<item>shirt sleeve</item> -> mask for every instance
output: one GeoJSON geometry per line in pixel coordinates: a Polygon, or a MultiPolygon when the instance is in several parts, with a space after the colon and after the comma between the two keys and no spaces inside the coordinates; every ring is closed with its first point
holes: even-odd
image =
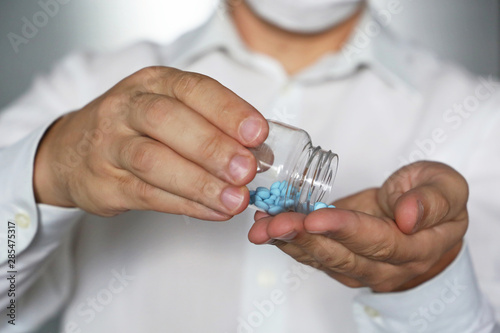
{"type": "Polygon", "coordinates": [[[56,269],[63,263],[69,264],[69,251],[63,249],[63,243],[68,248],[68,238],[72,229],[83,213],[81,210],[56,207],[35,203],[33,187],[33,169],[35,156],[40,140],[47,129],[59,116],[75,107],[75,102],[67,103],[66,99],[72,99],[71,68],[75,58],[64,61],[51,75],[36,80],[30,91],[0,113],[0,299],[0,332],[25,332],[35,327],[56,313],[70,294],[71,278],[70,280],[71,264],[63,270],[56,269]],[[12,310],[6,308],[14,303],[16,316],[15,326],[8,323],[8,315],[12,310]]]}
{"type": "Polygon", "coordinates": [[[2,189],[0,196],[0,216],[2,220],[2,230],[0,234],[5,245],[0,247],[0,307],[1,311],[0,332],[25,332],[35,328],[58,311],[70,295],[72,283],[69,244],[70,232],[83,213],[78,209],[63,208],[35,203],[32,180],[34,158],[39,141],[47,126],[42,126],[22,140],[12,146],[0,150],[0,182],[2,189]],[[15,326],[10,324],[5,318],[10,319],[8,315],[12,308],[15,313],[15,326]]]}
{"type": "Polygon", "coordinates": [[[359,332],[382,333],[405,333],[422,332],[457,333],[499,333],[500,329],[495,320],[494,312],[487,300],[479,289],[467,246],[465,244],[453,263],[437,276],[431,280],[411,290],[393,293],[375,293],[365,288],[355,299],[353,306],[354,315],[359,332]]]}
{"type": "Polygon", "coordinates": [[[81,53],[70,55],[57,64],[49,74],[36,77],[29,91],[0,112],[0,318],[0,332],[27,332],[41,324],[59,311],[71,293],[73,261],[71,255],[73,230],[84,213],[78,209],[63,208],[40,204],[36,204],[33,191],[33,164],[40,140],[49,126],[63,114],[80,109],[125,77],[146,66],[157,63],[158,50],[156,44],[144,43],[136,43],[125,49],[105,54],[81,53]],[[13,299],[16,303],[18,319],[15,326],[7,324],[6,315],[9,310],[5,308],[13,299]],[[15,262],[9,261],[8,240],[14,241],[15,262]],[[12,284],[6,279],[15,274],[15,296],[8,296],[12,284]]]}

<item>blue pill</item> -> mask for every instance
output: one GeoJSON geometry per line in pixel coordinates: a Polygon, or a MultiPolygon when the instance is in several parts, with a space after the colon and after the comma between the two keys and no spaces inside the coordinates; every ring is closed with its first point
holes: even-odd
{"type": "Polygon", "coordinates": [[[328,205],[328,208],[336,208],[336,206],[332,205],[328,205]]]}
{"type": "Polygon", "coordinates": [[[280,195],[284,197],[285,197],[287,193],[286,194],[287,190],[288,189],[284,188],[282,189],[281,190],[280,195]]]}
{"type": "Polygon", "coordinates": [[[263,199],[267,199],[270,198],[271,194],[270,194],[269,190],[258,190],[256,194],[256,196],[257,196],[263,199]]]}
{"type": "Polygon", "coordinates": [[[327,208],[328,206],[328,205],[322,202],[316,202],[314,206],[314,210],[322,209],[323,208],[327,208]]]}
{"type": "Polygon", "coordinates": [[[274,200],[270,198],[268,199],[263,200],[263,202],[269,205],[274,205],[275,200],[274,200]]]}
{"type": "Polygon", "coordinates": [[[270,193],[274,195],[279,196],[281,195],[281,191],[277,188],[272,188],[274,189],[271,189],[270,193]]]}
{"type": "Polygon", "coordinates": [[[284,188],[286,188],[288,184],[287,185],[287,181],[284,181],[280,184],[279,189],[282,190],[284,188]]]}
{"type": "Polygon", "coordinates": [[[280,213],[284,212],[283,208],[278,206],[272,206],[274,207],[270,207],[267,212],[271,215],[276,215],[280,213]]]}
{"type": "Polygon", "coordinates": [[[262,201],[262,198],[260,196],[256,195],[254,197],[254,201],[262,201]]]}
{"type": "Polygon", "coordinates": [[[277,182],[275,182],[271,185],[270,189],[272,190],[273,189],[279,189],[279,188],[281,184],[278,180],[277,182]]]}
{"type": "Polygon", "coordinates": [[[270,199],[275,200],[277,199],[277,196],[273,194],[271,194],[270,199]]]}
{"type": "Polygon", "coordinates": [[[256,192],[263,191],[268,191],[269,193],[269,189],[265,187],[257,187],[256,192]]]}
{"type": "Polygon", "coordinates": [[[262,201],[256,201],[255,204],[255,206],[264,210],[267,212],[269,208],[269,205],[262,201]]]}
{"type": "Polygon", "coordinates": [[[256,191],[254,190],[250,190],[249,192],[250,196],[251,196],[255,195],[256,191]]]}
{"type": "Polygon", "coordinates": [[[294,200],[290,199],[286,199],[285,201],[285,205],[286,207],[290,207],[294,206],[294,200]]]}

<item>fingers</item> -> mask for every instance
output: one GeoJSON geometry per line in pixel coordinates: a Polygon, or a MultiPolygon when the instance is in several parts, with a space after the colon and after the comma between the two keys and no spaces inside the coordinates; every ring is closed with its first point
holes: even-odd
{"type": "Polygon", "coordinates": [[[253,179],[257,168],[255,159],[251,152],[240,144],[234,139],[224,133],[195,111],[175,99],[160,95],[150,94],[143,94],[135,98],[135,108],[131,110],[128,118],[131,128],[142,134],[153,138],[161,142],[185,158],[202,167],[213,175],[235,185],[245,185],[253,179]]]}
{"type": "MultiPolygon", "coordinates": [[[[249,198],[248,190],[244,186],[240,187],[229,186],[223,181],[212,175],[199,166],[180,156],[175,152],[161,143],[145,137],[138,137],[134,136],[123,142],[121,146],[113,150],[120,154],[114,158],[118,167],[126,170],[144,182],[163,191],[185,199],[199,203],[213,210],[229,215],[238,214],[246,208],[249,198]]],[[[154,210],[158,210],[155,206],[153,201],[150,208],[154,210]]],[[[132,197],[136,192],[129,192],[132,197]]]]}
{"type": "Polygon", "coordinates": [[[325,209],[310,213],[304,222],[304,229],[311,233],[321,233],[338,242],[354,253],[372,260],[385,262],[396,265],[413,262],[422,263],[433,263],[445,252],[459,242],[465,232],[466,224],[453,222],[443,223],[430,229],[426,229],[412,235],[403,234],[391,219],[382,219],[358,212],[346,211],[338,209],[325,209]]]}
{"type": "Polygon", "coordinates": [[[303,231],[303,222],[305,218],[305,214],[295,213],[283,213],[273,217],[266,214],[257,212],[255,216],[256,220],[249,233],[249,240],[256,244],[262,244],[274,239],[287,241],[294,238],[298,233],[303,231]]]}
{"type": "Polygon", "coordinates": [[[283,213],[273,217],[269,216],[257,220],[249,232],[249,240],[256,244],[271,243],[278,245],[279,248],[299,261],[317,268],[324,265],[324,268],[344,273],[351,272],[355,269],[355,265],[359,265],[359,260],[364,261],[364,259],[354,258],[355,254],[340,243],[333,241],[322,235],[317,235],[309,233],[304,227],[307,219],[306,215],[295,213],[283,213]]]}
{"type": "Polygon", "coordinates": [[[148,67],[135,74],[145,87],[145,91],[170,96],[180,101],[201,115],[211,123],[243,145],[249,147],[255,147],[264,141],[268,133],[267,121],[257,110],[230,90],[215,80],[203,75],[165,67],[148,67]]]}
{"type": "Polygon", "coordinates": [[[345,246],[350,250],[358,254],[377,261],[386,261],[394,263],[398,263],[414,259],[410,254],[409,247],[403,239],[404,235],[399,231],[396,225],[389,220],[384,220],[359,212],[336,209],[319,210],[310,214],[304,222],[306,230],[311,233],[328,235],[326,236],[337,241],[345,246]]]}
{"type": "Polygon", "coordinates": [[[264,212],[260,211],[256,211],[254,216],[254,220],[257,221],[265,217],[269,217],[270,215],[264,212]]]}
{"type": "Polygon", "coordinates": [[[377,202],[377,198],[379,189],[377,188],[370,189],[364,190],[352,195],[337,200],[333,203],[337,208],[347,210],[352,210],[357,211],[376,216],[381,216],[385,215],[380,208],[377,202]]]}
{"type": "MultiPolygon", "coordinates": [[[[180,215],[186,215],[203,220],[218,221],[224,221],[230,219],[232,216],[211,209],[201,204],[160,189],[149,184],[132,175],[128,175],[123,178],[128,180],[122,180],[122,187],[119,192],[126,194],[120,200],[120,205],[128,210],[148,210],[180,215]],[[127,195],[127,193],[134,193],[133,196],[127,195]]],[[[120,210],[120,206],[116,206],[110,211],[110,215],[114,215],[120,210]]]]}
{"type": "Polygon", "coordinates": [[[257,214],[264,217],[257,220],[249,234],[249,240],[257,244],[269,243],[276,245],[284,252],[300,262],[322,270],[342,283],[352,287],[367,286],[376,291],[384,292],[404,288],[410,288],[436,275],[450,263],[456,255],[454,248],[459,243],[465,231],[463,223],[446,222],[429,229],[425,229],[413,235],[407,235],[401,232],[393,220],[379,218],[362,213],[337,209],[321,209],[306,216],[295,213],[284,213],[273,217],[257,214]]]}
{"type": "Polygon", "coordinates": [[[361,287],[360,280],[367,284],[372,283],[373,279],[365,272],[369,272],[378,277],[384,276],[382,269],[388,270],[386,263],[378,263],[358,255],[339,242],[333,240],[323,235],[319,235],[308,233],[304,228],[304,221],[308,219],[304,215],[295,213],[285,213],[272,217],[268,216],[257,220],[249,232],[249,240],[257,244],[269,243],[277,246],[284,252],[300,262],[324,271],[341,282],[353,287],[361,287]]]}
{"type": "Polygon", "coordinates": [[[440,189],[434,185],[422,185],[410,190],[399,197],[394,204],[393,208],[394,212],[394,217],[402,231],[408,234],[413,233],[423,228],[430,227],[441,221],[449,211],[450,205],[447,199],[442,193],[440,189]]]}
{"type": "Polygon", "coordinates": [[[460,174],[450,167],[440,163],[423,161],[411,164],[402,168],[392,175],[384,184],[378,194],[378,201],[381,207],[388,216],[393,217],[401,230],[408,234],[424,229],[449,220],[467,220],[466,205],[468,194],[468,187],[466,181],[460,174]]]}

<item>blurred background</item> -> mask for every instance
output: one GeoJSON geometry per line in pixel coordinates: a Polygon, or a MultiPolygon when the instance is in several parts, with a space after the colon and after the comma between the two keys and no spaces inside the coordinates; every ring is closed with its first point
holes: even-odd
{"type": "MultiPolygon", "coordinates": [[[[1,0],[0,5],[0,109],[28,88],[34,75],[46,71],[64,55],[75,50],[95,50],[99,52],[118,48],[138,40],[146,39],[164,43],[168,43],[184,32],[202,23],[215,11],[222,10],[218,0],[144,0],[138,1],[100,0],[1,0]],[[31,38],[19,39],[14,35],[24,38],[22,30],[26,20],[32,22],[36,19],[41,27],[29,32],[31,38]],[[59,9],[53,6],[44,11],[50,15],[40,14],[45,4],[59,2],[59,9]],[[19,43],[14,48],[11,39],[19,43]]],[[[500,75],[500,0],[400,0],[403,12],[396,16],[390,26],[396,33],[431,49],[444,58],[450,59],[481,75],[500,75]]],[[[374,6],[387,8],[387,3],[395,0],[371,0],[374,6]]]]}

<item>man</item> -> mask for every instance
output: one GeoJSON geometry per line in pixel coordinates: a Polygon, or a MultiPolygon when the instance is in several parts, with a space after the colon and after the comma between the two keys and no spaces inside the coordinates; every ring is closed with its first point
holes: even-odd
{"type": "MultiPolygon", "coordinates": [[[[494,150],[499,135],[498,86],[489,80],[478,81],[453,67],[443,65],[421,51],[401,47],[386,30],[380,30],[368,44],[356,45],[361,33],[374,24],[362,1],[325,1],[320,3],[247,0],[228,7],[231,11],[166,47],[142,43],[115,54],[94,56],[80,55],[69,58],[49,77],[35,83],[34,89],[2,114],[2,185],[7,191],[0,207],[3,220],[15,221],[17,242],[16,277],[17,309],[16,326],[2,322],[2,331],[29,332],[64,310],[61,332],[164,332],[355,332],[495,332],[494,311],[476,283],[463,237],[471,215],[470,245],[480,272],[481,283],[493,300],[498,299],[496,243],[492,238],[498,228],[499,155],[494,150]],[[308,130],[316,144],[335,148],[342,160],[336,187],[339,209],[324,209],[306,216],[287,212],[273,218],[257,212],[253,225],[245,186],[255,175],[256,160],[247,149],[263,142],[269,131],[264,118],[275,118],[308,130]],[[467,211],[468,185],[459,173],[443,163],[427,162],[405,165],[418,158],[445,162],[463,173],[472,190],[467,211]],[[248,228],[251,242],[276,244],[286,255],[267,246],[257,247],[244,241],[248,228]],[[233,218],[229,224],[202,223],[174,213],[216,222],[233,218]]],[[[2,265],[2,307],[11,315],[7,260],[2,265]]]]}

